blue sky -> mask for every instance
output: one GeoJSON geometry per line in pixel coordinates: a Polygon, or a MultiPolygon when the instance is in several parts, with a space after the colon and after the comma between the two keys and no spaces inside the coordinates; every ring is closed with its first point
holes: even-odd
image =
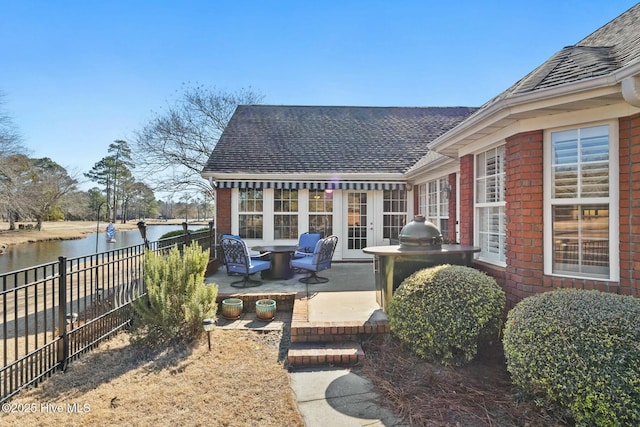
{"type": "Polygon", "coordinates": [[[104,0],[98,1],[0,0],[0,92],[5,93],[3,109],[11,115],[33,157],[48,157],[71,170],[82,173],[107,154],[107,146],[116,139],[129,139],[179,94],[184,83],[233,90],[249,86],[265,95],[264,103],[283,105],[452,106],[479,106],[504,90],[563,47],[572,45],[634,5],[636,1],[617,0],[579,1],[570,0],[506,1],[368,1],[340,0],[336,1],[198,0],[166,1],[104,0]]]}

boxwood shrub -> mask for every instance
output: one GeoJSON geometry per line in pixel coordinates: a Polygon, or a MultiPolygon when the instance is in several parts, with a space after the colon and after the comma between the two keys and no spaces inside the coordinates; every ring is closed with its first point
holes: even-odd
{"type": "Polygon", "coordinates": [[[594,291],[564,289],[549,292],[526,298],[516,305],[508,314],[503,341],[507,366],[513,381],[520,389],[531,396],[561,408],[570,413],[578,425],[640,425],[640,299],[632,297],[594,291]]]}
{"type": "Polygon", "coordinates": [[[428,361],[439,362],[445,365],[464,365],[476,356],[479,342],[484,339],[498,339],[505,302],[505,294],[493,278],[480,271],[464,266],[441,265],[416,272],[404,280],[389,303],[388,311],[392,333],[411,347],[414,352],[428,361]]]}

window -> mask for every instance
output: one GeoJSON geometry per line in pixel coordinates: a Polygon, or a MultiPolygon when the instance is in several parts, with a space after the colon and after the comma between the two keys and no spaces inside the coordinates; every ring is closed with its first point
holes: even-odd
{"type": "Polygon", "coordinates": [[[383,238],[392,240],[393,241],[398,241],[400,232],[406,223],[407,213],[406,190],[384,190],[383,199],[383,238]]]}
{"type": "Polygon", "coordinates": [[[276,189],[274,192],[274,239],[298,239],[298,190],[284,189],[276,189]]]}
{"type": "Polygon", "coordinates": [[[554,132],[550,134],[551,147],[551,221],[553,246],[552,263],[552,273],[576,276],[610,278],[610,215],[610,162],[609,125],[598,126],[554,132]]]}
{"type": "Polygon", "coordinates": [[[440,229],[441,233],[445,239],[449,236],[449,208],[448,204],[449,200],[449,186],[447,178],[440,178],[419,186],[419,212],[425,216],[427,220],[435,225],[440,229]]]}
{"type": "Polygon", "coordinates": [[[500,264],[505,264],[506,256],[505,238],[506,234],[505,207],[505,181],[504,146],[499,146],[476,156],[475,204],[476,212],[477,236],[476,240],[480,250],[479,259],[500,264]]]}
{"type": "Polygon", "coordinates": [[[248,238],[263,239],[263,191],[260,189],[240,189],[238,202],[239,218],[239,235],[243,238],[248,238]]]}
{"type": "Polygon", "coordinates": [[[333,224],[333,190],[309,190],[309,204],[308,208],[309,212],[309,232],[319,232],[326,237],[333,234],[332,224],[333,224]]]}

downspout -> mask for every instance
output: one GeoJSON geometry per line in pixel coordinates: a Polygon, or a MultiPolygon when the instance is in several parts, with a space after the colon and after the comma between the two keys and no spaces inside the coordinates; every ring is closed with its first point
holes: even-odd
{"type": "MultiPolygon", "coordinates": [[[[623,79],[621,83],[621,89],[624,100],[631,105],[635,107],[640,107],[640,77],[636,76],[631,76],[623,79]]],[[[627,165],[629,173],[629,184],[628,201],[629,205],[628,224],[631,226],[633,222],[633,205],[632,201],[633,197],[632,184],[634,182],[633,173],[633,165],[632,156],[629,154],[627,161],[627,165]]],[[[634,273],[633,262],[631,262],[629,267],[628,276],[630,281],[629,285],[632,286],[635,280],[634,273]]],[[[629,245],[628,258],[633,261],[633,254],[632,245],[629,245]]],[[[629,122],[629,135],[631,135],[631,130],[632,126],[629,122]]],[[[630,230],[629,242],[632,241],[631,236],[632,231],[630,230]]]]}
{"type": "Polygon", "coordinates": [[[621,83],[622,95],[625,101],[631,105],[635,107],[640,107],[640,77],[636,76],[632,76],[623,79],[621,83]]]}

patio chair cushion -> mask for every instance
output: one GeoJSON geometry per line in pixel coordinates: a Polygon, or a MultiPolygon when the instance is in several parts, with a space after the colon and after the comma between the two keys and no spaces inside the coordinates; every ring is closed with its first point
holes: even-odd
{"type": "Polygon", "coordinates": [[[321,239],[317,242],[312,256],[307,256],[297,259],[293,259],[290,267],[309,271],[310,273],[309,277],[299,280],[305,283],[322,283],[329,280],[325,278],[321,278],[316,275],[317,272],[331,268],[331,263],[338,239],[336,236],[330,236],[324,239],[321,239]]]}
{"type": "Polygon", "coordinates": [[[312,255],[315,249],[316,245],[321,238],[321,233],[311,233],[307,232],[300,235],[296,250],[294,254],[294,259],[312,255]]]}

